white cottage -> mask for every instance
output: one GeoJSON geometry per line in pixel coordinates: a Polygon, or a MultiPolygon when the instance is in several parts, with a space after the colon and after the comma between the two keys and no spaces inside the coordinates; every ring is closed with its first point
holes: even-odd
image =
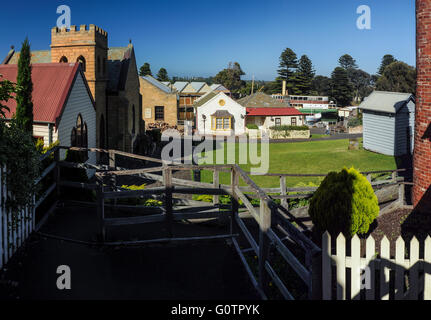
{"type": "MultiPolygon", "coordinates": [[[[45,147],[57,141],[63,146],[96,147],[96,113],[93,99],[86,80],[79,63],[44,63],[42,64],[32,64],[32,71],[33,93],[32,92],[34,121],[33,130],[33,134],[35,138],[43,139],[45,147]]],[[[0,73],[3,79],[7,79],[16,83],[17,73],[17,65],[0,65],[0,73]]],[[[6,115],[8,119],[12,118],[16,110],[16,101],[11,99],[6,104],[10,110],[6,115]]],[[[90,161],[95,162],[92,158],[92,153],[89,153],[90,161]]]]}
{"type": "Polygon", "coordinates": [[[244,107],[222,92],[216,92],[212,91],[203,96],[195,102],[196,114],[196,128],[199,134],[224,135],[240,135],[245,133],[245,122],[246,108],[244,107]]]}
{"type": "Polygon", "coordinates": [[[413,153],[414,145],[415,102],[414,96],[409,93],[374,91],[371,95],[364,100],[359,107],[363,112],[363,145],[365,149],[387,155],[396,156],[400,156],[409,153],[413,153]]]}

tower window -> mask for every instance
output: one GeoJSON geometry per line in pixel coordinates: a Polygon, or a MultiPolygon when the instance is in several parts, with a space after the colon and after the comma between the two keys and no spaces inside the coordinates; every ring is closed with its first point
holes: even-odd
{"type": "Polygon", "coordinates": [[[63,55],[60,59],[60,63],[67,63],[68,61],[68,59],[64,56],[63,55]]]}
{"type": "Polygon", "coordinates": [[[78,61],[81,65],[82,71],[85,72],[86,70],[86,61],[84,57],[83,56],[79,56],[77,59],[77,63],[78,61]]]}

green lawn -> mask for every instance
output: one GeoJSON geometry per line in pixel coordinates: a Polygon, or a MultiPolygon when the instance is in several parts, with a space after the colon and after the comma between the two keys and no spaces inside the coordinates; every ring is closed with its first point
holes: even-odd
{"type": "MultiPolygon", "coordinates": [[[[331,171],[338,171],[345,167],[354,167],[361,171],[388,170],[396,169],[396,163],[394,157],[382,155],[363,150],[348,150],[349,139],[341,140],[312,141],[296,143],[271,143],[269,147],[270,160],[269,163],[269,173],[314,174],[326,174],[331,171]]],[[[279,186],[279,177],[250,176],[260,187],[275,187],[279,186]]],[[[311,182],[317,184],[321,181],[321,178],[307,177],[305,178],[296,177],[292,178],[287,178],[287,186],[294,186],[301,182],[308,184],[311,182]]],[[[204,171],[201,178],[202,182],[212,182],[212,173],[208,171],[204,171]]],[[[229,174],[223,172],[220,176],[220,180],[222,184],[230,184],[229,174]]],[[[250,171],[250,164],[245,165],[240,165],[245,171],[250,171]]],[[[238,162],[238,144],[236,144],[236,158],[238,162]]]]}

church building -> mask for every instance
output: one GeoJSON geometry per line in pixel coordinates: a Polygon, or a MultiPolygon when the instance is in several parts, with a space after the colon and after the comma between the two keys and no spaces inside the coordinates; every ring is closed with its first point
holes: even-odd
{"type": "MultiPolygon", "coordinates": [[[[68,30],[55,27],[51,31],[51,50],[32,51],[32,63],[70,63],[79,62],[94,100],[96,108],[96,114],[97,146],[101,148],[107,148],[120,150],[128,152],[133,152],[138,136],[144,128],[141,128],[141,99],[139,91],[139,80],[133,45],[130,43],[125,47],[108,48],[108,32],[90,23],[90,26],[82,25],[78,28],[72,25],[68,30]]],[[[1,64],[17,64],[20,52],[15,52],[13,47],[1,64]]]]}

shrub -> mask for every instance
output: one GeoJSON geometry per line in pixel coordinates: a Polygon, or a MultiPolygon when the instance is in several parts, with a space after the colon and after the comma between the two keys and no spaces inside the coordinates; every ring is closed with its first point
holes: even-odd
{"type": "Polygon", "coordinates": [[[282,125],[280,126],[274,126],[270,127],[271,130],[280,131],[304,131],[309,130],[308,126],[305,125],[301,126],[296,126],[282,125]]]}
{"type": "Polygon", "coordinates": [[[356,127],[362,125],[363,123],[362,124],[362,119],[356,118],[353,118],[349,119],[347,126],[350,127],[356,127]]]}
{"type": "Polygon", "coordinates": [[[342,232],[347,236],[352,236],[357,233],[362,234],[367,233],[370,225],[377,217],[379,213],[378,201],[371,185],[366,178],[353,168],[349,169],[345,168],[339,173],[333,172],[329,173],[323,181],[311,200],[309,212],[315,227],[318,232],[328,231],[332,234],[337,234],[342,232]]]}
{"type": "Polygon", "coordinates": [[[259,129],[257,125],[255,124],[250,123],[246,125],[247,128],[252,130],[257,129],[259,129]]]}

